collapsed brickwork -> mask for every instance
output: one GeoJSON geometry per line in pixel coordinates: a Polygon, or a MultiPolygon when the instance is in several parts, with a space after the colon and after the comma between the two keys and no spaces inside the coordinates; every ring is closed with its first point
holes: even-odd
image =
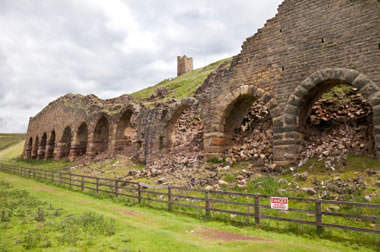
{"type": "Polygon", "coordinates": [[[278,14],[253,36],[244,41],[240,54],[234,57],[231,65],[224,65],[210,75],[196,92],[194,96],[177,101],[158,103],[154,107],[146,106],[140,102],[135,102],[129,95],[103,101],[95,96],[67,95],[50,104],[36,116],[30,119],[24,151],[24,158],[43,159],[68,157],[75,160],[83,155],[93,157],[101,154],[112,155],[122,152],[144,163],[152,163],[160,153],[173,151],[173,128],[183,111],[191,107],[198,109],[203,125],[203,157],[222,156],[232,148],[235,138],[232,130],[242,124],[254,103],[258,102],[267,108],[271,137],[267,145],[271,147],[271,158],[264,161],[285,165],[296,162],[299,158],[305,142],[305,133],[303,129],[315,101],[325,92],[335,86],[345,84],[355,87],[371,106],[373,149],[375,155],[380,158],[380,35],[380,2],[376,0],[353,1],[349,0],[285,0],[278,9],[278,14]]]}

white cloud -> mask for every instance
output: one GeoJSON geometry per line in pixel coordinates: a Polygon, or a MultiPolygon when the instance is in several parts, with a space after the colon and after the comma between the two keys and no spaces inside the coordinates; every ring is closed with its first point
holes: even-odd
{"type": "Polygon", "coordinates": [[[67,93],[95,94],[104,99],[139,90],[167,78],[174,77],[176,73],[176,56],[185,54],[194,58],[195,67],[200,67],[218,60],[237,54],[245,38],[254,34],[269,18],[273,17],[281,0],[252,1],[240,0],[231,1],[207,0],[180,1],[176,0],[145,0],[141,1],[131,0],[38,0],[0,0],[0,132],[26,132],[29,117],[34,115],[54,99],[67,93]]]}

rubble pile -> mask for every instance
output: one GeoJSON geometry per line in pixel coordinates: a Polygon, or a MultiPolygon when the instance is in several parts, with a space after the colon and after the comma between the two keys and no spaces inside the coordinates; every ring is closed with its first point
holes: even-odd
{"type": "Polygon", "coordinates": [[[321,99],[314,104],[310,115],[308,118],[304,131],[305,135],[304,142],[304,149],[300,156],[300,165],[304,164],[310,157],[317,157],[326,160],[326,167],[334,170],[334,164],[338,161],[344,159],[347,153],[364,154],[372,156],[374,152],[374,146],[372,116],[372,110],[370,105],[367,100],[360,95],[354,87],[346,93],[344,98],[340,96],[343,94],[333,92],[333,98],[327,99],[321,99]]]}
{"type": "Polygon", "coordinates": [[[255,166],[259,166],[270,165],[272,162],[272,138],[273,134],[272,129],[272,121],[269,109],[265,106],[261,100],[258,100],[253,103],[248,113],[245,117],[240,127],[234,130],[232,137],[232,144],[229,149],[225,151],[225,156],[231,157],[235,161],[246,161],[251,160],[255,166]]]}
{"type": "Polygon", "coordinates": [[[183,111],[176,123],[173,130],[170,143],[168,147],[163,147],[161,152],[157,156],[152,163],[147,164],[145,169],[138,171],[131,171],[129,175],[130,179],[142,177],[160,177],[158,182],[166,184],[168,179],[176,181],[181,181],[185,180],[190,182],[191,186],[198,185],[204,185],[208,183],[207,179],[201,180],[195,179],[193,175],[201,172],[197,169],[201,169],[203,158],[203,123],[198,112],[192,108],[188,108],[183,111]]]}

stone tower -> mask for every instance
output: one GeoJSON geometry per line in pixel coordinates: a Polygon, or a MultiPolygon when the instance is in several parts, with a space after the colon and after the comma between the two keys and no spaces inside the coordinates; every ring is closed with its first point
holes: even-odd
{"type": "Polygon", "coordinates": [[[177,76],[183,75],[184,74],[193,70],[193,58],[188,58],[185,54],[183,57],[179,56],[177,58],[177,76]]]}

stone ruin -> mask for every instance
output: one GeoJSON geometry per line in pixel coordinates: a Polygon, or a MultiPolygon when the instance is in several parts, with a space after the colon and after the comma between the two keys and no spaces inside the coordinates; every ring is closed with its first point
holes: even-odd
{"type": "MultiPolygon", "coordinates": [[[[152,167],[166,166],[191,165],[213,157],[226,157],[231,160],[249,160],[259,166],[275,167],[297,163],[314,156],[325,157],[332,162],[343,153],[351,152],[368,154],[380,158],[380,32],[380,2],[376,0],[351,1],[347,0],[286,0],[279,6],[277,15],[266,23],[264,27],[243,43],[241,52],[233,58],[231,63],[222,65],[208,77],[192,97],[147,105],[127,95],[112,99],[102,100],[93,95],[85,96],[68,94],[51,103],[35,116],[30,118],[23,157],[27,159],[56,159],[67,157],[73,160],[84,158],[105,158],[117,154],[126,155],[152,167]],[[340,85],[352,86],[352,98],[344,104],[329,104],[329,100],[323,100],[323,94],[340,85]]],[[[187,62],[185,57],[178,59],[178,75],[186,72],[187,66],[180,66],[180,60],[187,62]]]]}

